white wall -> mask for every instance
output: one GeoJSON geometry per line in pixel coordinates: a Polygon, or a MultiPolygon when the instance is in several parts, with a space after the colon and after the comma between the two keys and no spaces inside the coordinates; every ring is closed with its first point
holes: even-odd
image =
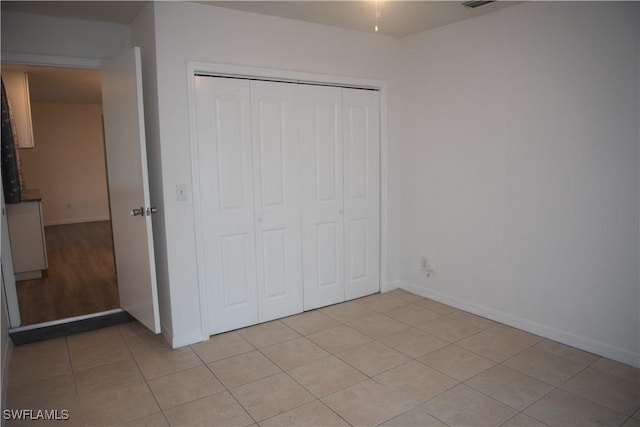
{"type": "MultiPolygon", "coordinates": [[[[397,64],[395,60],[399,40],[377,35],[344,30],[313,24],[184,2],[157,2],[155,6],[155,20],[160,137],[168,271],[173,319],[172,332],[174,345],[200,339],[206,332],[201,329],[195,258],[195,244],[192,197],[189,189],[189,201],[177,203],[175,195],[175,184],[191,184],[186,61],[191,60],[233,64],[389,80],[390,111],[399,111],[392,78],[397,64]]],[[[389,140],[393,141],[399,129],[393,112],[389,120],[389,140]]]]}
{"type": "Polygon", "coordinates": [[[407,73],[404,82],[406,133],[401,145],[404,199],[398,209],[402,218],[399,265],[400,278],[410,289],[497,319],[631,364],[640,364],[639,191],[639,34],[638,3],[532,2],[416,35],[403,41],[407,73]],[[419,271],[419,255],[427,255],[437,271],[429,279],[419,271]]]}
{"type": "Polygon", "coordinates": [[[129,27],[125,25],[51,17],[3,11],[1,15],[1,29],[2,33],[1,42],[3,56],[9,53],[32,54],[54,56],[102,59],[112,59],[130,47],[130,32],[129,27]]]}
{"type": "Polygon", "coordinates": [[[102,105],[50,103],[33,103],[32,114],[35,148],[20,150],[25,187],[39,189],[42,197],[44,225],[64,224],[109,219],[109,210],[102,124],[102,105]]]}

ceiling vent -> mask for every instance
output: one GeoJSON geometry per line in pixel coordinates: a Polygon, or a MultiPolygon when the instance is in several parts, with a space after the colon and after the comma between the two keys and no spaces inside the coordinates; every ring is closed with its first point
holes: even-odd
{"type": "Polygon", "coordinates": [[[467,1],[462,3],[462,5],[468,8],[476,8],[493,2],[496,0],[491,0],[487,1],[467,1]]]}

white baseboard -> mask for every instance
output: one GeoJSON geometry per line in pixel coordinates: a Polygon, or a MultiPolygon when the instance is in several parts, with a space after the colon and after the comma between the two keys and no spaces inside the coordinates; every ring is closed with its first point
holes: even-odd
{"type": "Polygon", "coordinates": [[[48,220],[44,221],[44,226],[73,224],[80,223],[89,222],[106,221],[111,219],[109,215],[104,216],[90,217],[79,218],[75,218],[56,220],[48,220]]]}
{"type": "Polygon", "coordinates": [[[414,284],[405,282],[398,282],[397,287],[413,293],[489,319],[501,323],[583,350],[633,366],[640,367],[640,354],[585,337],[545,325],[508,313],[496,310],[437,291],[414,284]]]}

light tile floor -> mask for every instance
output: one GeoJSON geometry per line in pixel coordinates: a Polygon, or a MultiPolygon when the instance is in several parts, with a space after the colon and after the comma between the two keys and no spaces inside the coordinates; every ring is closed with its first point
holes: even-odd
{"type": "MultiPolygon", "coordinates": [[[[570,427],[594,425],[640,427],[640,370],[548,340],[400,290],[375,295],[212,337],[209,341],[176,350],[171,349],[161,336],[154,336],[137,322],[14,348],[11,360],[7,402],[10,409],[68,409],[71,418],[57,425],[210,426],[546,426],[570,427]]],[[[38,421],[38,426],[56,424],[38,421]]],[[[26,423],[11,421],[8,425],[26,423]]]]}

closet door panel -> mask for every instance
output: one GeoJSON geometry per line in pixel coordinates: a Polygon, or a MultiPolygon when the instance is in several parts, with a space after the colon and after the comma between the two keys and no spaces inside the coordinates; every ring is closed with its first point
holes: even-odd
{"type": "Polygon", "coordinates": [[[257,252],[259,321],[263,322],[301,312],[303,308],[302,267],[302,250],[300,212],[300,153],[298,135],[298,117],[296,103],[296,85],[283,83],[251,81],[252,138],[254,185],[256,244],[257,252]]]}
{"type": "Polygon", "coordinates": [[[252,180],[250,104],[250,86],[248,81],[196,76],[195,80],[196,90],[197,151],[199,183],[198,199],[201,219],[205,282],[209,312],[209,330],[211,335],[257,323],[258,319],[254,216],[254,200],[252,180]]]}
{"type": "Polygon", "coordinates": [[[308,310],[345,301],[344,274],[343,173],[342,114],[342,89],[333,87],[307,86],[299,86],[300,139],[302,152],[303,245],[304,297],[304,309],[308,310]]]}
{"type": "Polygon", "coordinates": [[[346,253],[345,264],[346,275],[345,291],[347,300],[374,293],[379,291],[379,275],[380,183],[379,93],[375,91],[343,89],[343,124],[345,191],[344,203],[345,229],[345,249],[346,253]]]}

